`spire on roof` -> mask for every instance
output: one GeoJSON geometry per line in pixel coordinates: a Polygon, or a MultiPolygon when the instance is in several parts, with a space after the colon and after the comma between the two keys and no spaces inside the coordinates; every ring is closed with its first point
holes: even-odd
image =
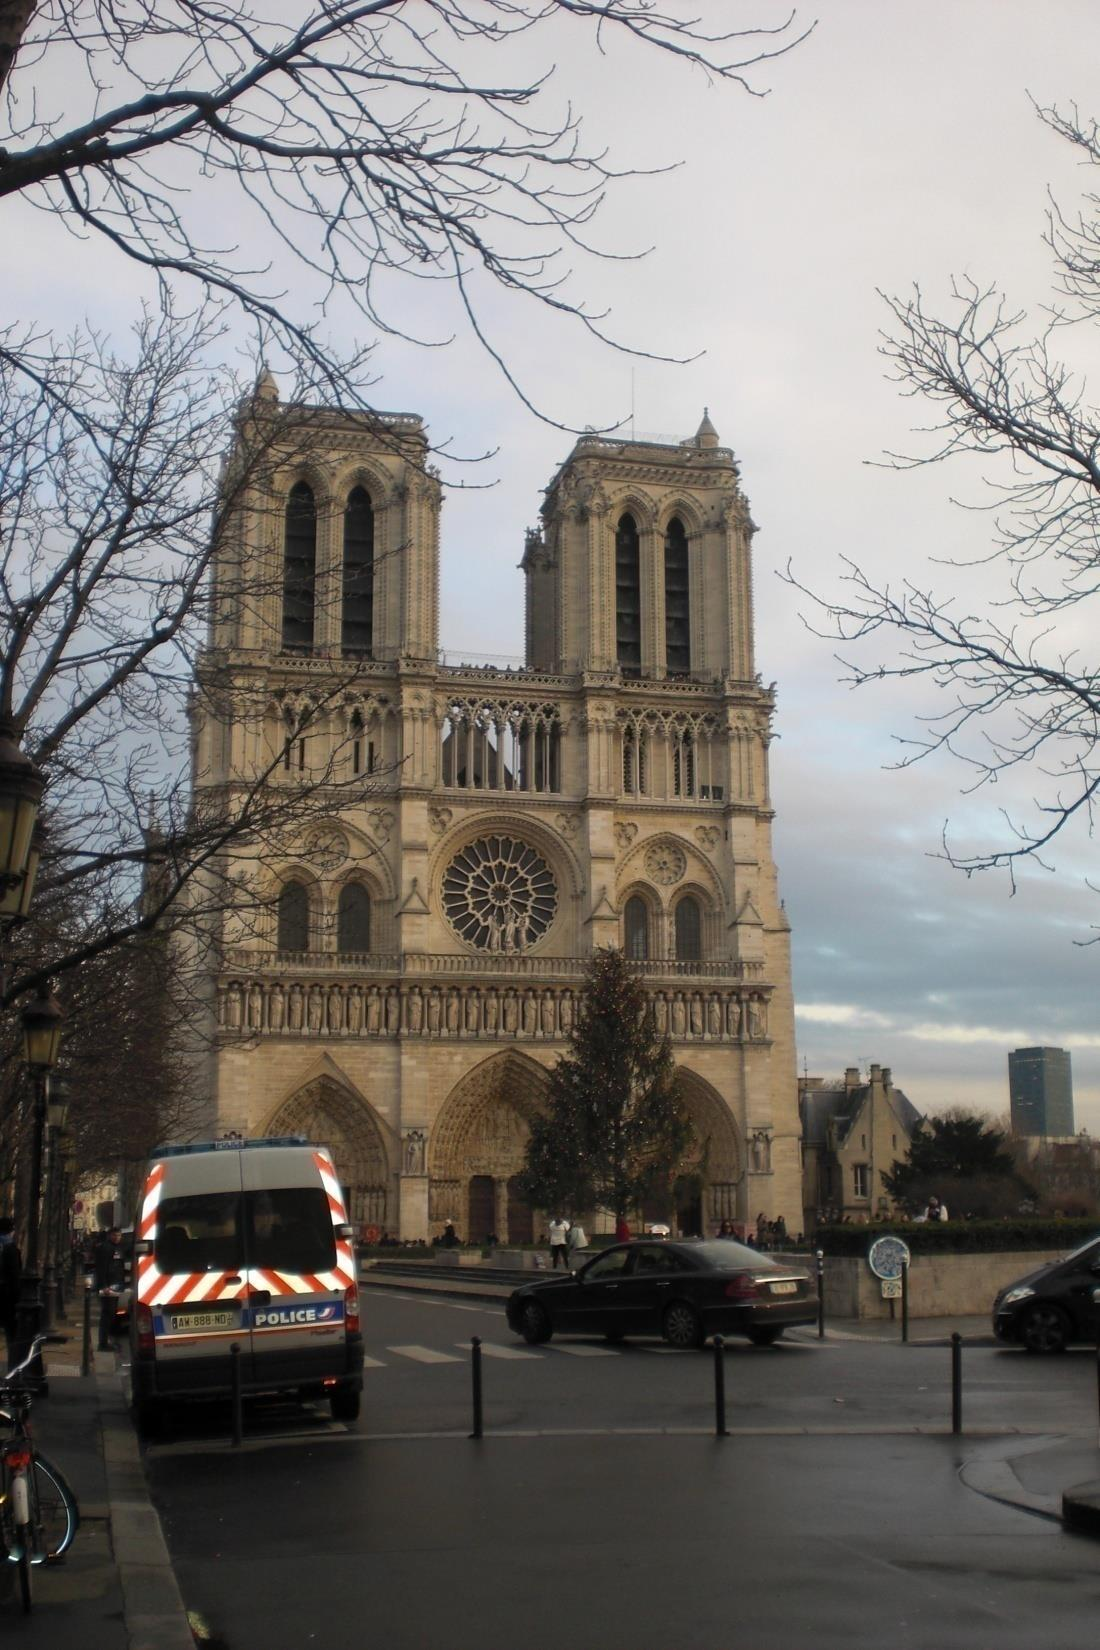
{"type": "Polygon", "coordinates": [[[279,392],[277,383],[269,368],[265,364],[262,367],[254,388],[254,399],[258,401],[279,402],[279,392]]]}
{"type": "Polygon", "coordinates": [[[709,417],[709,409],[705,407],[703,417],[694,439],[694,443],[697,447],[712,449],[719,445],[719,439],[718,434],[709,417]]]}

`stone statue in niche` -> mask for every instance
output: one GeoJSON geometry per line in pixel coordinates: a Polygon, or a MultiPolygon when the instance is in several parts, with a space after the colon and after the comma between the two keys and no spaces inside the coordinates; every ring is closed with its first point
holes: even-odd
{"type": "Polygon", "coordinates": [[[348,994],[347,1007],[347,1029],[350,1034],[357,1035],[361,1032],[363,1017],[363,1004],[361,991],[358,986],[353,986],[348,994]]]}
{"type": "Polygon", "coordinates": [[[386,994],[386,1030],[388,1035],[397,1035],[400,1029],[401,999],[397,987],[390,987],[386,994]]]}
{"type": "Polygon", "coordinates": [[[727,999],[726,1012],[727,1035],[732,1038],[736,1038],[740,1035],[741,1015],[741,1002],[737,996],[732,995],[727,999]]]}
{"type": "Polygon", "coordinates": [[[672,1036],[683,1038],[686,1034],[686,1006],[682,995],[678,993],[673,998],[671,1009],[671,1018],[672,1036]]]}
{"type": "Polygon", "coordinates": [[[766,1006],[762,998],[754,994],[748,1001],[748,1032],[750,1039],[758,1040],[767,1036],[766,1016],[766,1006]]]}
{"type": "Polygon", "coordinates": [[[330,988],[328,1000],[328,1024],[330,1032],[337,1033],[342,1032],[344,1020],[344,1001],[341,989],[337,985],[330,988]]]}
{"type": "Polygon", "coordinates": [[[438,990],[433,988],[429,994],[427,1006],[427,1026],[429,1034],[438,1036],[441,1026],[441,1003],[438,990]]]}
{"type": "Polygon", "coordinates": [[[493,1034],[497,1031],[499,1020],[499,1005],[497,995],[495,991],[490,990],[485,994],[483,1015],[486,1034],[493,1034]]]}
{"type": "Polygon", "coordinates": [[[285,1021],[285,1000],[283,988],[280,984],[276,984],[271,987],[269,1002],[269,1027],[274,1032],[282,1031],[285,1021]]]}
{"type": "Polygon", "coordinates": [[[766,1130],[758,1129],[753,1132],[751,1143],[751,1152],[754,1173],[766,1173],[771,1171],[770,1155],[771,1151],[771,1140],[770,1135],[766,1130]]]}
{"type": "Polygon", "coordinates": [[[690,1001],[690,1025],[692,1035],[698,1037],[702,1036],[704,1027],[702,1001],[698,994],[692,994],[690,1001]]]}
{"type": "Polygon", "coordinates": [[[476,1036],[480,1030],[481,1010],[480,995],[477,988],[471,988],[466,992],[465,1018],[466,1030],[476,1036]]]}
{"type": "Polygon", "coordinates": [[[302,989],[297,983],[290,988],[288,1018],[291,1031],[301,1031],[303,1023],[303,1008],[302,989]]]}
{"type": "Polygon", "coordinates": [[[523,1032],[527,1035],[534,1036],[537,1030],[537,1003],[533,992],[529,988],[523,995],[522,1020],[523,1032]]]}
{"type": "Polygon", "coordinates": [[[551,992],[545,992],[542,997],[541,1012],[542,1031],[545,1036],[553,1036],[556,1029],[555,998],[551,992]]]}
{"type": "Polygon", "coordinates": [[[509,1034],[515,1034],[518,1028],[518,1006],[514,991],[509,990],[504,993],[503,1016],[503,1030],[509,1034]]]}
{"type": "Polygon", "coordinates": [[[460,999],[458,993],[452,989],[447,992],[446,999],[445,1020],[447,1033],[452,1036],[457,1036],[460,1028],[460,999]]]}
{"type": "Polygon", "coordinates": [[[423,1130],[413,1129],[407,1132],[405,1138],[404,1166],[406,1174],[423,1174],[425,1170],[425,1155],[426,1137],[423,1130]]]}
{"type": "Polygon", "coordinates": [[[249,989],[248,996],[248,1023],[250,1028],[254,1030],[261,1030],[263,1021],[263,992],[258,982],[253,982],[249,989]]]}
{"type": "Polygon", "coordinates": [[[366,1027],[368,1035],[376,1035],[380,1032],[381,1016],[381,1005],[379,992],[376,987],[372,986],[368,989],[366,1008],[366,1027]]]}
{"type": "Polygon", "coordinates": [[[423,1010],[423,1003],[420,991],[414,987],[408,997],[408,1024],[410,1032],[414,1034],[419,1034],[422,1028],[423,1010]]]}
{"type": "Polygon", "coordinates": [[[310,989],[308,1005],[308,1021],[309,1029],[314,1032],[319,1032],[322,1028],[324,1012],[324,999],[320,986],[314,986],[310,989]]]}
{"type": "Polygon", "coordinates": [[[573,1022],[573,999],[571,993],[566,992],[561,997],[559,1007],[559,1021],[562,1034],[567,1037],[571,1034],[573,1022]]]}
{"type": "Polygon", "coordinates": [[[708,1000],[708,1029],[711,1036],[720,1037],[722,1032],[722,1012],[721,1001],[717,994],[712,994],[708,1000]]]}
{"type": "Polygon", "coordinates": [[[657,993],[653,1003],[656,1028],[659,1035],[663,1036],[668,1033],[669,1025],[669,1005],[664,993],[657,993]]]}
{"type": "Polygon", "coordinates": [[[239,1029],[241,1025],[242,1006],[240,988],[234,983],[228,989],[226,996],[226,1023],[230,1029],[239,1029]]]}

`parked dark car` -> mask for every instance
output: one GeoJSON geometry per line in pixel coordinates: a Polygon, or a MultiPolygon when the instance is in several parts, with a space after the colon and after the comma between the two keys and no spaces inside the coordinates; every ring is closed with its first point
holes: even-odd
{"type": "Polygon", "coordinates": [[[1095,1342],[1099,1318],[1092,1296],[1094,1289],[1100,1289],[1100,1238],[1094,1238],[1067,1256],[1043,1265],[1000,1291],[995,1298],[992,1324],[997,1337],[1005,1342],[1021,1344],[1032,1353],[1062,1352],[1070,1341],[1095,1342]]]}
{"type": "Polygon", "coordinates": [[[508,1300],[507,1315],[510,1327],[532,1345],[548,1340],[555,1331],[598,1334],[616,1341],[630,1334],[663,1336],[675,1348],[699,1347],[709,1334],[744,1334],[756,1345],[771,1345],[789,1326],[816,1323],[818,1306],[815,1282],[807,1273],[729,1239],[636,1241],[603,1250],[577,1272],[519,1286],[508,1300]]]}

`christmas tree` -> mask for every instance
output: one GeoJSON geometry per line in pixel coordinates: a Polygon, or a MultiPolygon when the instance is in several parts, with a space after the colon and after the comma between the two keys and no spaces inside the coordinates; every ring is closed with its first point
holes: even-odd
{"type": "Polygon", "coordinates": [[[579,1012],[570,1039],[570,1048],[550,1074],[549,1109],[532,1127],[520,1193],[530,1205],[555,1212],[606,1209],[617,1217],[628,1215],[656,1193],[666,1192],[693,1134],[678,1092],[678,1080],[669,1040],[657,1033],[654,1015],[641,982],[630,971],[621,950],[597,950],[588,968],[579,1012]]]}

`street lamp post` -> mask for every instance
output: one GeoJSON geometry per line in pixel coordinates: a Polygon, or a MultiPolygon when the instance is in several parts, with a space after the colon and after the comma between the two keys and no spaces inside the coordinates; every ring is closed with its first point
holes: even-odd
{"type": "Polygon", "coordinates": [[[68,1084],[63,1075],[50,1078],[47,1105],[47,1135],[46,1184],[42,1212],[43,1240],[40,1245],[44,1256],[44,1295],[46,1328],[53,1328],[60,1310],[60,1289],[58,1267],[57,1205],[60,1189],[60,1170],[59,1157],[61,1136],[66,1124],[68,1111],[68,1084]]]}
{"type": "MultiPolygon", "coordinates": [[[[18,1354],[24,1358],[42,1322],[41,1281],[39,1271],[43,1147],[47,1121],[50,1072],[56,1064],[60,1046],[63,1011],[55,995],[44,987],[40,996],[23,1008],[24,1059],[31,1073],[35,1088],[28,1187],[29,1191],[26,1250],[17,1324],[18,1354]]],[[[40,1359],[29,1370],[30,1382],[43,1390],[45,1382],[40,1359]]]]}

